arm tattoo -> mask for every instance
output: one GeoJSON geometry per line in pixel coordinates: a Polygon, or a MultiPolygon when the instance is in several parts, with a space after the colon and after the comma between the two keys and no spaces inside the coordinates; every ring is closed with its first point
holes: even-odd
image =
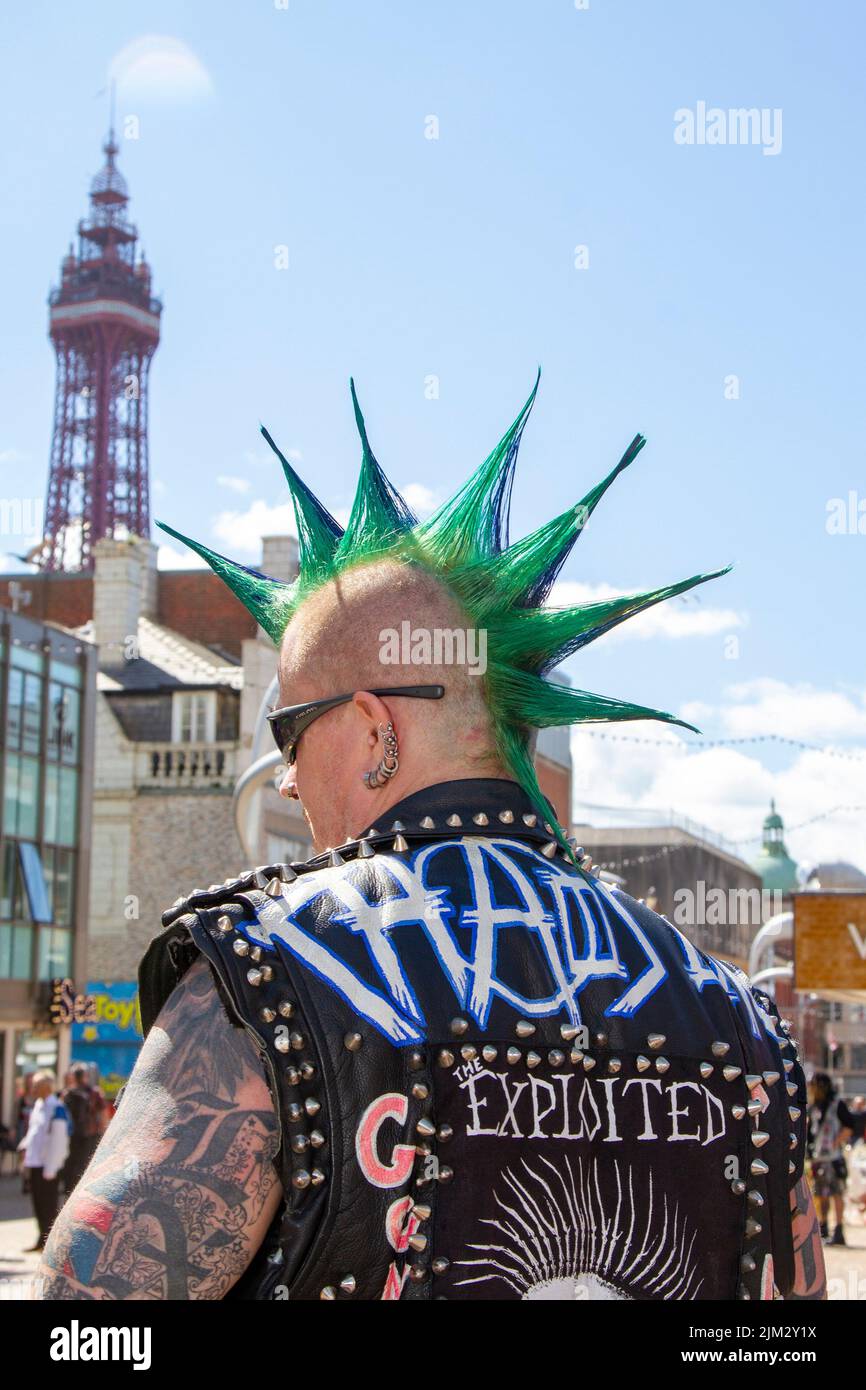
{"type": "Polygon", "coordinates": [[[147,1038],[119,1108],[85,1174],[55,1223],[39,1271],[44,1299],[153,1300],[220,1299],[248,1266],[279,1204],[281,1189],[273,1161],[279,1145],[278,1127],[271,1097],[256,1048],[247,1032],[232,1026],[226,1016],[205,959],[198,959],[174,991],[147,1038]]]}
{"type": "Polygon", "coordinates": [[[791,1205],[795,1268],[795,1282],[787,1300],[821,1300],[826,1298],[826,1281],[822,1243],[819,1226],[808,1184],[804,1175],[791,1191],[791,1205]]]}

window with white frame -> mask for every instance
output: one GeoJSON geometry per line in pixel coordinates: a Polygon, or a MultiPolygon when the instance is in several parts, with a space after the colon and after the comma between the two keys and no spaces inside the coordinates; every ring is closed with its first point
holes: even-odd
{"type": "Polygon", "coordinates": [[[172,742],[191,743],[202,743],[214,741],[216,731],[216,691],[174,692],[172,699],[172,742]]]}

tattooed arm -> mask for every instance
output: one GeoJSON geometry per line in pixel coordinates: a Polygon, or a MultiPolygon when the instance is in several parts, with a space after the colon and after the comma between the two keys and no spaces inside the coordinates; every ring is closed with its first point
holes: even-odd
{"type": "Polygon", "coordinates": [[[811,1194],[804,1175],[791,1191],[791,1205],[795,1266],[795,1282],[787,1300],[826,1300],[826,1279],[820,1230],[811,1194]]]}
{"type": "Polygon", "coordinates": [[[174,991],[147,1037],[121,1103],[88,1168],[54,1224],[39,1270],[43,1299],[152,1300],[220,1299],[246,1269],[278,1208],[282,1190],[272,1161],[278,1146],[277,1120],[256,1045],[245,1031],[229,1024],[205,959],[197,959],[174,991]]]}

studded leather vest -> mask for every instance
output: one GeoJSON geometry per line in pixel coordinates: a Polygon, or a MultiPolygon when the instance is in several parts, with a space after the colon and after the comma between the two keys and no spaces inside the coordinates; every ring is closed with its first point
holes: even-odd
{"type": "Polygon", "coordinates": [[[572,864],[516,783],[473,779],[429,788],[402,802],[364,836],[303,864],[266,866],[217,890],[196,892],[169,911],[140,968],[141,1008],[145,1031],[197,953],[208,957],[232,1021],[254,1035],[272,1092],[283,1140],[277,1160],[285,1201],[252,1264],[230,1296],[263,1299],[761,1299],[787,1295],[794,1279],[789,1191],[803,1173],[806,1085],[788,1029],[769,1000],[736,967],[702,953],[669,921],[572,864]]]}

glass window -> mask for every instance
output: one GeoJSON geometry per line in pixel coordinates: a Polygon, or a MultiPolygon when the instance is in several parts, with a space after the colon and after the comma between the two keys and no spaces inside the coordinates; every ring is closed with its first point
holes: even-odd
{"type": "Polygon", "coordinates": [[[18,844],[19,858],[26,894],[27,915],[30,921],[40,923],[51,923],[52,919],[50,899],[41,856],[37,845],[19,840],[18,844]]]}
{"type": "Polygon", "coordinates": [[[44,668],[42,653],[23,646],[13,644],[10,653],[10,660],[12,665],[37,674],[41,674],[44,668]]]}
{"type": "Polygon", "coordinates": [[[12,934],[12,944],[10,978],[21,980],[30,979],[32,975],[31,960],[33,932],[31,926],[13,926],[11,930],[12,934]]]}
{"type": "Polygon", "coordinates": [[[4,833],[19,835],[23,838],[36,839],[38,823],[38,798],[39,764],[35,758],[7,754],[4,794],[4,833]]]}
{"type": "Polygon", "coordinates": [[[60,770],[60,789],[57,824],[56,843],[67,846],[73,846],[76,842],[78,774],[74,769],[63,767],[60,770]]]}
{"type": "Polygon", "coordinates": [[[173,733],[174,741],[200,743],[214,740],[215,734],[216,706],[215,692],[193,692],[173,695],[173,733]]]}
{"type": "Polygon", "coordinates": [[[78,692],[52,681],[49,688],[48,735],[47,751],[49,759],[72,764],[77,763],[78,757],[80,711],[80,696],[78,692]]]}
{"type": "Polygon", "coordinates": [[[36,675],[26,674],[24,678],[24,692],[22,716],[21,746],[24,752],[35,754],[40,752],[42,681],[36,675]]]}
{"type": "Polygon", "coordinates": [[[82,673],[81,668],[55,659],[50,662],[49,673],[52,679],[61,681],[65,684],[80,688],[82,684],[82,673]]]}
{"type": "Polygon", "coordinates": [[[52,927],[41,929],[39,935],[38,979],[42,981],[69,975],[71,967],[72,947],[72,935],[70,931],[52,927]]]}
{"type": "Polygon", "coordinates": [[[24,676],[22,672],[11,668],[9,674],[7,717],[7,732],[6,745],[11,750],[20,750],[22,723],[22,716],[24,676]]]}
{"type": "Polygon", "coordinates": [[[52,911],[52,922],[58,926],[67,926],[71,924],[73,916],[74,878],[74,854],[68,849],[46,847],[43,852],[43,864],[48,893],[52,911]]]}
{"type": "Polygon", "coordinates": [[[9,923],[0,924],[0,979],[9,979],[11,970],[12,928],[9,923]]]}

